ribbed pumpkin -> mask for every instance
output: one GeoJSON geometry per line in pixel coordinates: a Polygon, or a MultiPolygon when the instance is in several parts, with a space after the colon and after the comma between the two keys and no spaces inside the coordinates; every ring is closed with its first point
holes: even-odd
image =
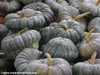
{"type": "Polygon", "coordinates": [[[79,43],[78,48],[79,51],[81,56],[85,58],[90,58],[93,52],[96,50],[98,54],[97,55],[98,58],[100,58],[100,33],[91,33],[95,30],[94,29],[90,29],[92,30],[88,33],[87,34],[83,40],[79,43]]]}
{"type": "Polygon", "coordinates": [[[44,17],[40,11],[35,11],[31,9],[23,9],[23,10],[16,12],[18,13],[14,13],[8,14],[5,18],[5,23],[8,28],[13,31],[19,31],[27,27],[27,28],[32,29],[39,29],[44,26],[45,22],[45,18],[44,17]]]}
{"type": "Polygon", "coordinates": [[[73,75],[100,75],[100,59],[95,59],[96,55],[96,52],[94,52],[93,56],[91,57],[92,58],[88,60],[88,61],[76,63],[73,67],[72,69],[73,71],[73,75]]]}
{"type": "Polygon", "coordinates": [[[15,63],[15,66],[18,72],[32,72],[37,74],[38,75],[72,75],[72,73],[69,63],[63,59],[59,58],[51,58],[51,56],[47,53],[44,55],[47,56],[47,59],[39,59],[40,57],[40,53],[38,52],[33,50],[29,50],[28,52],[27,50],[27,54],[25,51],[19,54],[16,59],[14,65],[15,63]]]}
{"type": "Polygon", "coordinates": [[[23,9],[27,9],[27,8],[31,9],[42,12],[43,16],[44,16],[47,23],[45,24],[51,23],[53,20],[54,14],[49,5],[45,4],[41,2],[36,2],[25,6],[23,9]]]}
{"type": "Polygon", "coordinates": [[[68,6],[69,4],[64,0],[45,0],[45,3],[49,5],[54,12],[56,16],[57,15],[60,8],[61,7],[68,6]]]}
{"type": "Polygon", "coordinates": [[[61,27],[55,27],[55,29],[51,32],[53,32],[52,35],[53,38],[58,37],[68,38],[74,42],[74,44],[77,44],[82,38],[83,30],[81,26],[79,25],[81,24],[73,20],[66,20],[68,21],[64,20],[60,22],[57,24],[61,27]]]}
{"type": "Polygon", "coordinates": [[[80,15],[79,10],[74,7],[70,6],[65,6],[67,7],[62,7],[59,11],[58,18],[58,22],[62,21],[63,20],[67,20],[71,19],[76,21],[80,23],[84,31],[86,28],[86,24],[87,26],[86,21],[84,18],[81,18],[91,13],[89,13],[89,12],[81,14],[80,15]]]}
{"type": "Polygon", "coordinates": [[[100,17],[95,17],[97,18],[92,19],[89,24],[88,27],[88,31],[91,31],[89,30],[94,29],[94,32],[99,32],[100,34],[100,17]]]}
{"type": "Polygon", "coordinates": [[[76,47],[73,42],[69,39],[65,38],[57,37],[58,38],[54,38],[49,41],[46,45],[42,46],[41,50],[45,53],[49,53],[53,58],[61,58],[65,59],[69,61],[73,61],[73,60],[77,59],[78,55],[78,51],[76,47]]]}
{"type": "Polygon", "coordinates": [[[9,59],[13,60],[16,56],[17,54],[21,52],[24,48],[38,48],[38,43],[41,37],[39,32],[38,32],[34,30],[25,30],[28,28],[24,29],[20,32],[15,34],[10,35],[6,37],[2,40],[2,51],[3,49],[7,59],[9,59]]]}
{"type": "Polygon", "coordinates": [[[7,16],[5,15],[12,12],[15,12],[20,9],[21,6],[18,0],[0,0],[0,6],[1,4],[0,9],[0,13],[1,11],[5,13],[6,13],[6,14],[0,15],[1,16],[7,16]]]}
{"type": "Polygon", "coordinates": [[[87,17],[91,19],[91,18],[98,17],[100,16],[100,4],[99,6],[100,0],[89,0],[88,2],[84,2],[80,7],[80,12],[82,13],[86,12],[90,12],[91,14],[87,17]]]}

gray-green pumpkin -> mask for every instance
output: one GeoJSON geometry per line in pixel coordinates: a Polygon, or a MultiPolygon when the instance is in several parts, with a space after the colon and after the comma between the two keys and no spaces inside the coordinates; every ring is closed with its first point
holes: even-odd
{"type": "Polygon", "coordinates": [[[41,50],[45,53],[48,53],[52,56],[50,57],[57,58],[62,58],[67,60],[68,61],[72,61],[76,59],[77,59],[78,55],[78,51],[76,47],[73,42],[69,39],[65,38],[57,37],[58,38],[54,38],[49,41],[46,45],[42,46],[41,50]]]}
{"type": "MultiPolygon", "coordinates": [[[[33,72],[37,74],[38,75],[72,75],[72,71],[69,64],[66,60],[59,58],[51,58],[49,54],[47,53],[44,55],[47,56],[47,59],[40,59],[40,53],[36,51],[38,50],[33,51],[35,50],[30,50],[26,52],[25,51],[20,53],[16,58],[15,63],[14,62],[17,71],[20,72],[33,72]]],[[[31,73],[30,75],[32,75],[31,73]]]]}
{"type": "Polygon", "coordinates": [[[1,44],[2,48],[2,50],[3,50],[5,54],[7,59],[11,59],[11,60],[15,59],[15,58],[19,52],[20,53],[24,48],[34,48],[38,49],[38,45],[39,47],[38,43],[41,38],[41,36],[39,32],[35,30],[29,30],[23,31],[23,30],[19,33],[21,34],[17,33],[14,34],[10,35],[9,35],[3,39],[1,44]]]}
{"type": "Polygon", "coordinates": [[[13,31],[17,31],[15,30],[19,31],[25,28],[34,29],[39,29],[44,26],[45,22],[45,18],[44,17],[40,11],[36,11],[31,9],[23,9],[23,10],[16,12],[18,13],[14,13],[8,14],[5,18],[5,23],[7,27],[8,28],[13,31]]]}
{"type": "Polygon", "coordinates": [[[99,32],[100,34],[100,17],[95,17],[97,18],[92,19],[89,24],[88,27],[88,31],[91,31],[89,30],[94,29],[94,31],[92,32],[97,33],[99,32]]]}
{"type": "Polygon", "coordinates": [[[23,6],[23,9],[27,9],[27,8],[38,11],[42,12],[43,16],[45,17],[46,23],[47,24],[52,22],[53,20],[54,14],[49,5],[45,4],[41,2],[36,2],[25,6],[24,8],[23,6]]]}
{"type": "Polygon", "coordinates": [[[0,0],[0,12],[4,13],[3,12],[6,14],[1,14],[0,16],[5,16],[9,13],[15,12],[19,10],[21,6],[18,0],[0,0]]]}

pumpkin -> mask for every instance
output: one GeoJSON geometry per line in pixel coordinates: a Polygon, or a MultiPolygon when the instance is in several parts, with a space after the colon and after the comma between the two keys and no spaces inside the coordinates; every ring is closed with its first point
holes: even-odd
{"type": "Polygon", "coordinates": [[[27,30],[27,28],[24,29],[18,33],[14,34],[8,36],[3,39],[1,44],[2,48],[2,49],[4,52],[6,56],[6,58],[11,60],[15,59],[16,55],[21,52],[24,48],[29,48],[27,47],[32,48],[36,48],[37,50],[38,46],[38,43],[41,37],[39,32],[35,30],[27,30]]]}
{"type": "Polygon", "coordinates": [[[73,75],[100,75],[100,59],[95,59],[96,55],[96,52],[94,52],[91,58],[91,59],[88,60],[84,62],[80,62],[75,64],[72,69],[73,73],[73,75]]]}
{"type": "MultiPolygon", "coordinates": [[[[5,70],[6,69],[6,65],[7,63],[5,59],[4,58],[0,58],[0,72],[1,72],[5,70]]],[[[2,73],[0,73],[0,74],[1,74],[2,73]]]]}
{"type": "Polygon", "coordinates": [[[26,5],[37,2],[42,2],[42,0],[18,0],[21,2],[26,5]]]}
{"type": "Polygon", "coordinates": [[[95,17],[99,17],[100,15],[100,5],[99,4],[100,0],[96,1],[97,0],[89,0],[88,2],[84,2],[80,7],[80,12],[82,13],[86,12],[90,12],[91,14],[86,18],[90,18],[91,19],[95,17]]]}
{"type": "Polygon", "coordinates": [[[37,49],[34,53],[34,50],[31,50],[27,51],[27,55],[26,52],[20,53],[17,57],[14,64],[15,64],[15,66],[18,72],[32,72],[37,74],[38,75],[72,75],[72,71],[68,62],[63,59],[59,58],[51,58],[51,56],[47,53],[45,53],[45,56],[47,56],[47,59],[38,59],[40,55],[37,51],[36,53],[37,49]],[[35,60],[34,58],[35,56],[35,60]]]}
{"type": "Polygon", "coordinates": [[[20,9],[21,6],[18,0],[0,0],[0,6],[1,4],[0,9],[0,13],[1,11],[7,13],[4,15],[0,15],[2,16],[6,16],[6,14],[10,13],[15,12],[20,9]]]}
{"type": "Polygon", "coordinates": [[[64,0],[45,0],[45,3],[49,5],[57,17],[58,13],[58,12],[60,8],[61,7],[68,6],[69,4],[64,0]]]}
{"type": "Polygon", "coordinates": [[[62,21],[63,20],[67,20],[71,19],[76,21],[80,23],[84,31],[86,28],[86,24],[87,26],[86,21],[83,17],[89,14],[90,14],[90,12],[82,13],[84,14],[79,14],[79,10],[74,7],[70,6],[68,6],[61,8],[59,11],[58,18],[58,22],[62,21]]]}
{"type": "Polygon", "coordinates": [[[79,43],[78,48],[80,55],[86,59],[90,58],[94,51],[96,50],[98,54],[97,53],[97,58],[100,58],[100,43],[99,45],[100,41],[100,38],[99,40],[100,36],[100,33],[91,33],[95,30],[93,29],[92,28],[89,32],[88,34],[87,32],[87,34],[83,40],[79,43]]]}
{"type": "Polygon", "coordinates": [[[79,25],[81,24],[75,21],[70,19],[71,20],[66,20],[68,21],[64,20],[58,23],[59,26],[58,27],[54,27],[56,28],[51,32],[53,32],[52,35],[53,38],[58,37],[68,38],[73,41],[74,44],[77,44],[82,38],[83,30],[81,26],[79,25]],[[74,37],[74,38],[73,39],[73,37],[74,37]]]}
{"type": "Polygon", "coordinates": [[[24,8],[23,6],[23,9],[27,9],[27,8],[31,9],[42,12],[43,16],[44,16],[47,23],[45,24],[48,24],[52,22],[53,20],[54,14],[49,5],[45,4],[41,2],[36,2],[25,6],[24,8]]]}
{"type": "Polygon", "coordinates": [[[100,17],[95,17],[97,18],[92,19],[88,25],[88,31],[89,31],[94,28],[94,31],[92,32],[100,32],[100,17]]]}
{"type": "Polygon", "coordinates": [[[71,62],[72,61],[76,59],[77,59],[78,55],[78,51],[76,47],[73,42],[69,39],[65,38],[57,37],[58,38],[54,38],[49,41],[46,45],[42,46],[41,50],[45,53],[49,53],[53,58],[62,58],[66,60],[71,62]],[[73,56],[72,57],[72,55],[73,55],[73,56]]]}
{"type": "Polygon", "coordinates": [[[1,40],[5,37],[7,36],[8,32],[8,30],[6,26],[2,24],[0,24],[0,42],[1,44],[1,40]]]}
{"type": "Polygon", "coordinates": [[[8,28],[14,32],[15,30],[17,32],[25,28],[34,29],[38,29],[44,26],[45,22],[45,18],[44,17],[40,11],[35,11],[31,9],[23,9],[23,10],[16,12],[18,13],[14,13],[8,14],[5,18],[5,24],[7,27],[8,28]]]}

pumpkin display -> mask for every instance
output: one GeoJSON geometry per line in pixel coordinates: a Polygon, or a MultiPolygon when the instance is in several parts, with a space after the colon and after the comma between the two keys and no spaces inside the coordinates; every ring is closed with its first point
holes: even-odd
{"type": "Polygon", "coordinates": [[[31,9],[23,9],[23,10],[16,12],[18,13],[14,13],[8,14],[5,18],[5,24],[7,27],[8,28],[13,31],[16,31],[17,32],[25,28],[34,29],[38,29],[44,26],[45,22],[45,18],[44,17],[40,11],[35,11],[31,9]]]}
{"type": "Polygon", "coordinates": [[[86,28],[86,24],[87,26],[86,21],[83,17],[91,13],[89,12],[88,12],[81,14],[80,15],[79,10],[74,7],[70,6],[68,6],[61,8],[59,11],[58,18],[58,22],[62,21],[63,20],[67,20],[71,19],[76,21],[80,23],[84,31],[86,28]]]}
{"type": "Polygon", "coordinates": [[[88,2],[84,2],[80,7],[80,12],[82,13],[86,12],[90,12],[91,14],[88,16],[86,17],[91,19],[95,17],[100,17],[100,4],[99,6],[100,0],[89,0],[88,2]]]}
{"type": "Polygon", "coordinates": [[[0,12],[2,12],[0,16],[6,16],[6,14],[11,13],[11,12],[15,12],[20,9],[21,6],[18,0],[0,0],[0,4],[1,6],[0,6],[0,12]],[[3,13],[3,12],[5,12],[3,13]],[[3,14],[2,14],[3,13],[3,14]],[[5,13],[5,14],[4,14],[5,13]]]}
{"type": "Polygon", "coordinates": [[[94,29],[93,33],[94,32],[96,33],[100,32],[100,17],[97,17],[93,19],[93,21],[92,19],[88,25],[88,31],[92,30],[90,29],[94,29]]]}
{"type": "Polygon", "coordinates": [[[24,8],[23,6],[23,9],[27,9],[27,8],[31,9],[42,12],[43,16],[44,16],[47,23],[45,24],[48,24],[52,22],[53,20],[54,14],[49,5],[45,4],[41,2],[36,2],[25,6],[24,8]]]}
{"type": "Polygon", "coordinates": [[[97,58],[100,58],[100,48],[99,50],[100,46],[99,42],[100,44],[100,38],[99,40],[100,36],[100,33],[91,33],[95,30],[93,29],[92,28],[88,34],[87,32],[87,34],[83,40],[79,43],[78,48],[79,52],[81,56],[87,59],[90,58],[94,51],[97,51],[98,55],[97,53],[97,58]]]}
{"type": "Polygon", "coordinates": [[[30,54],[22,53],[24,54],[21,53],[18,55],[15,61],[15,63],[14,63],[16,68],[18,72],[33,72],[37,74],[38,75],[72,75],[72,71],[68,62],[63,59],[59,58],[51,58],[51,56],[47,53],[45,53],[45,56],[47,56],[47,59],[37,59],[39,58],[40,54],[35,52],[33,51],[35,50],[31,51],[32,52],[30,56],[30,54]],[[36,57],[38,57],[35,61],[34,59],[34,55],[36,57]]]}
{"type": "Polygon", "coordinates": [[[88,60],[84,62],[80,62],[75,64],[72,69],[73,71],[73,75],[100,75],[100,59],[95,59],[96,55],[96,52],[94,52],[91,58],[91,59],[88,60]]]}
{"type": "Polygon", "coordinates": [[[16,55],[21,52],[24,48],[34,48],[38,49],[38,45],[39,47],[38,43],[41,38],[40,33],[38,31],[34,30],[27,30],[27,28],[24,29],[18,33],[14,34],[8,36],[3,39],[1,44],[2,50],[3,50],[5,54],[7,59],[11,59],[11,60],[15,59],[16,55]]]}
{"type": "Polygon", "coordinates": [[[69,4],[64,0],[45,0],[45,3],[49,5],[57,17],[58,13],[58,12],[61,7],[68,6],[69,4]]]}
{"type": "Polygon", "coordinates": [[[46,45],[42,46],[41,50],[45,53],[49,53],[53,58],[61,58],[66,59],[66,60],[71,62],[72,61],[76,59],[77,59],[78,55],[78,51],[76,47],[73,42],[69,39],[65,38],[57,37],[58,38],[54,38],[49,41],[46,45]],[[72,57],[72,55],[73,55],[73,56],[72,57]]]}

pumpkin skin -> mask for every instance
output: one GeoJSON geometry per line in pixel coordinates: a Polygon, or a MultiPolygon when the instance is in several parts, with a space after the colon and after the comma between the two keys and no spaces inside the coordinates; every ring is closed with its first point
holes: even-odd
{"type": "Polygon", "coordinates": [[[42,12],[43,16],[44,16],[47,23],[45,24],[48,24],[52,22],[53,20],[54,14],[49,5],[45,4],[41,2],[36,2],[25,6],[24,8],[23,6],[23,9],[27,9],[27,8],[38,11],[42,12]]]}
{"type": "MultiPolygon", "coordinates": [[[[78,16],[80,14],[78,9],[74,8],[76,7],[69,6],[68,6],[61,8],[59,11],[58,18],[58,22],[65,20],[67,20],[72,19],[73,21],[73,17],[78,16]]],[[[86,24],[87,26],[86,21],[84,18],[80,18],[82,19],[78,19],[77,22],[79,22],[81,25],[84,31],[86,28],[86,24]]]]}
{"type": "Polygon", "coordinates": [[[16,12],[18,13],[14,13],[8,14],[5,18],[5,23],[8,29],[12,30],[13,32],[16,31],[17,32],[25,28],[33,29],[37,29],[36,30],[44,26],[45,22],[45,18],[44,17],[40,11],[35,11],[31,9],[24,9],[21,11],[16,12]],[[22,12],[24,12],[24,16],[23,17],[22,12]]]}
{"type": "Polygon", "coordinates": [[[19,53],[25,48],[38,48],[38,43],[41,38],[41,36],[39,32],[35,30],[28,30],[26,31],[20,35],[17,35],[17,33],[15,34],[10,35],[6,37],[2,40],[1,47],[2,45],[2,50],[3,50],[5,54],[7,59],[12,60],[14,60],[18,53],[19,53]]]}
{"type": "Polygon", "coordinates": [[[7,0],[7,2],[4,0],[0,0],[0,6],[1,4],[0,9],[0,11],[7,13],[3,15],[0,16],[5,16],[9,13],[15,12],[19,10],[21,6],[18,0],[7,0]]]}
{"type": "Polygon", "coordinates": [[[90,31],[93,27],[94,29],[94,33],[96,33],[100,32],[100,17],[95,17],[97,18],[92,19],[89,24],[88,27],[88,31],[90,31]]]}
{"type": "Polygon", "coordinates": [[[27,50],[27,54],[24,52],[19,54],[16,59],[14,65],[15,63],[15,66],[18,72],[34,72],[38,73],[39,71],[43,71],[41,72],[45,71],[45,74],[41,74],[41,73],[37,75],[72,75],[72,73],[69,63],[63,59],[59,58],[52,58],[51,60],[53,65],[52,66],[48,66],[47,63],[47,59],[39,59],[40,57],[40,53],[38,52],[36,52],[37,51],[39,50],[35,50],[35,52],[34,53],[34,49],[33,51],[29,50],[28,52],[27,50]],[[35,59],[34,57],[35,55],[35,59]]]}
{"type": "Polygon", "coordinates": [[[57,58],[62,58],[66,60],[71,62],[72,61],[76,59],[77,59],[78,55],[78,51],[76,47],[70,39],[58,37],[56,38],[54,38],[49,41],[46,45],[42,46],[41,50],[45,53],[48,53],[52,56],[50,57],[57,58]],[[73,56],[72,57],[72,55],[73,55],[73,56]]]}

